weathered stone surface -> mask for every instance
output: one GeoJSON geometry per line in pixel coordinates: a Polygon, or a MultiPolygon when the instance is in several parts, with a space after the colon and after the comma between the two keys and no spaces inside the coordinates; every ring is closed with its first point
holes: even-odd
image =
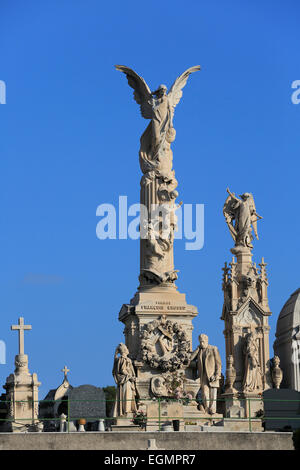
{"type": "Polygon", "coordinates": [[[297,289],[290,297],[283,307],[277,320],[276,337],[274,344],[274,352],[280,359],[280,366],[283,372],[283,379],[281,384],[281,388],[289,388],[300,392],[300,289],[297,289]]]}
{"type": "Polygon", "coordinates": [[[103,433],[99,432],[92,432],[80,433],[46,433],[24,434],[12,434],[0,433],[0,450],[97,450],[101,449],[106,450],[144,450],[149,447],[148,442],[151,439],[155,439],[157,448],[167,450],[241,450],[294,450],[292,439],[292,433],[256,432],[219,432],[213,433],[207,432],[165,432],[161,433],[153,432],[107,432],[103,433]]]}
{"type": "Polygon", "coordinates": [[[68,394],[69,406],[69,419],[73,421],[77,420],[82,418],[87,420],[87,422],[96,421],[102,418],[105,418],[106,413],[105,410],[105,395],[103,389],[90,385],[81,385],[70,390],[68,394]]]}
{"type": "Polygon", "coordinates": [[[294,390],[284,389],[271,389],[263,392],[264,408],[264,412],[265,430],[282,430],[287,427],[292,429],[296,429],[300,428],[300,393],[294,390]]]}

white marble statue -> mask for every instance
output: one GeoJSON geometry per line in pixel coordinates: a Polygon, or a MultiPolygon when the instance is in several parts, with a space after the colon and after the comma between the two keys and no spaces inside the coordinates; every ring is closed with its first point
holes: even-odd
{"type": "Polygon", "coordinates": [[[177,78],[168,93],[166,85],[160,85],[156,91],[151,92],[145,80],[130,68],[120,65],[116,65],[116,69],[126,74],[128,83],[134,90],[134,99],[140,106],[142,116],[146,119],[150,119],[151,121],[141,138],[141,146],[140,150],[141,168],[144,174],[150,170],[157,171],[166,178],[166,183],[168,177],[172,178],[172,161],[163,157],[168,156],[171,142],[174,141],[176,133],[173,124],[174,111],[182,96],[182,88],[186,85],[189,75],[194,72],[200,70],[200,66],[195,66],[188,69],[181,75],[177,78]]]}
{"type": "Polygon", "coordinates": [[[134,99],[140,106],[142,116],[150,122],[140,139],[140,146],[139,155],[140,165],[143,175],[141,179],[141,205],[146,208],[147,214],[141,215],[141,226],[145,232],[146,236],[141,238],[141,267],[140,280],[141,286],[157,285],[162,284],[172,285],[177,278],[177,272],[174,268],[173,251],[174,232],[176,228],[176,218],[175,211],[179,206],[175,204],[175,200],[178,195],[176,188],[178,184],[173,167],[173,156],[171,145],[175,138],[176,132],[173,125],[174,111],[182,96],[182,89],[186,84],[190,74],[201,69],[199,65],[190,68],[177,78],[168,93],[166,85],[160,85],[157,90],[152,92],[142,77],[126,66],[116,65],[116,69],[126,75],[129,84],[134,90],[134,99]],[[164,216],[158,215],[153,215],[153,208],[163,207],[164,216]]]}
{"type": "Polygon", "coordinates": [[[257,392],[262,390],[262,374],[260,366],[259,355],[259,350],[258,339],[255,333],[251,332],[246,337],[243,351],[245,356],[245,367],[243,385],[243,392],[257,392]]]}
{"type": "Polygon", "coordinates": [[[252,231],[252,226],[256,237],[258,240],[257,225],[257,221],[263,218],[257,214],[252,193],[245,193],[240,195],[241,199],[237,198],[233,192],[232,194],[227,187],[228,196],[225,202],[223,210],[224,215],[231,234],[235,242],[235,246],[241,246],[251,248],[253,248],[252,242],[253,238],[252,231]],[[235,222],[233,226],[233,221],[235,222]]]}

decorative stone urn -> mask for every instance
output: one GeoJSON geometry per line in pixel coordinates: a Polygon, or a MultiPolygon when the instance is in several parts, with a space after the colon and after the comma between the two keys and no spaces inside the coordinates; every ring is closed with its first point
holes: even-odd
{"type": "Polygon", "coordinates": [[[234,394],[236,391],[233,386],[236,378],[236,371],[233,364],[233,355],[229,355],[227,356],[226,373],[225,392],[226,393],[234,394]]]}
{"type": "Polygon", "coordinates": [[[282,381],[283,375],[283,373],[280,367],[279,368],[280,360],[278,356],[274,356],[273,360],[272,377],[274,388],[279,389],[282,381]]]}

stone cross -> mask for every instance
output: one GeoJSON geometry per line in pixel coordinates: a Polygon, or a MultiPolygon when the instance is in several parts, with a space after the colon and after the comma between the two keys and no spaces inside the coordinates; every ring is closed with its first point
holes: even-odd
{"type": "Polygon", "coordinates": [[[24,322],[24,318],[22,317],[21,316],[18,320],[19,324],[17,325],[13,325],[11,326],[11,330],[19,330],[19,355],[24,355],[24,330],[31,330],[33,326],[29,325],[25,325],[24,322]]]}
{"type": "Polygon", "coordinates": [[[63,369],[60,371],[64,372],[64,378],[67,379],[67,373],[71,370],[68,369],[66,365],[65,365],[63,369]]]}

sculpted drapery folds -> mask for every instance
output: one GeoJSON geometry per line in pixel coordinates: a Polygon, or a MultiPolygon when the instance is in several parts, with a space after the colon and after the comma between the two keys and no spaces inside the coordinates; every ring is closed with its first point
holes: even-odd
{"type": "Polygon", "coordinates": [[[257,225],[257,221],[263,218],[257,214],[252,193],[245,193],[240,195],[241,199],[237,198],[227,187],[227,191],[229,195],[226,200],[224,205],[223,212],[225,218],[236,247],[239,246],[253,248],[252,242],[253,238],[252,231],[252,226],[256,237],[258,240],[257,225]]]}
{"type": "Polygon", "coordinates": [[[115,381],[117,385],[117,394],[113,414],[114,417],[127,415],[129,413],[133,413],[137,410],[136,401],[136,375],[131,360],[128,356],[129,352],[125,344],[120,343],[116,349],[114,358],[113,375],[115,381]]]}
{"type": "Polygon", "coordinates": [[[244,351],[245,359],[245,368],[243,384],[243,391],[248,392],[254,392],[262,390],[262,376],[259,359],[259,351],[258,340],[255,333],[249,333],[245,339],[244,351]]]}

